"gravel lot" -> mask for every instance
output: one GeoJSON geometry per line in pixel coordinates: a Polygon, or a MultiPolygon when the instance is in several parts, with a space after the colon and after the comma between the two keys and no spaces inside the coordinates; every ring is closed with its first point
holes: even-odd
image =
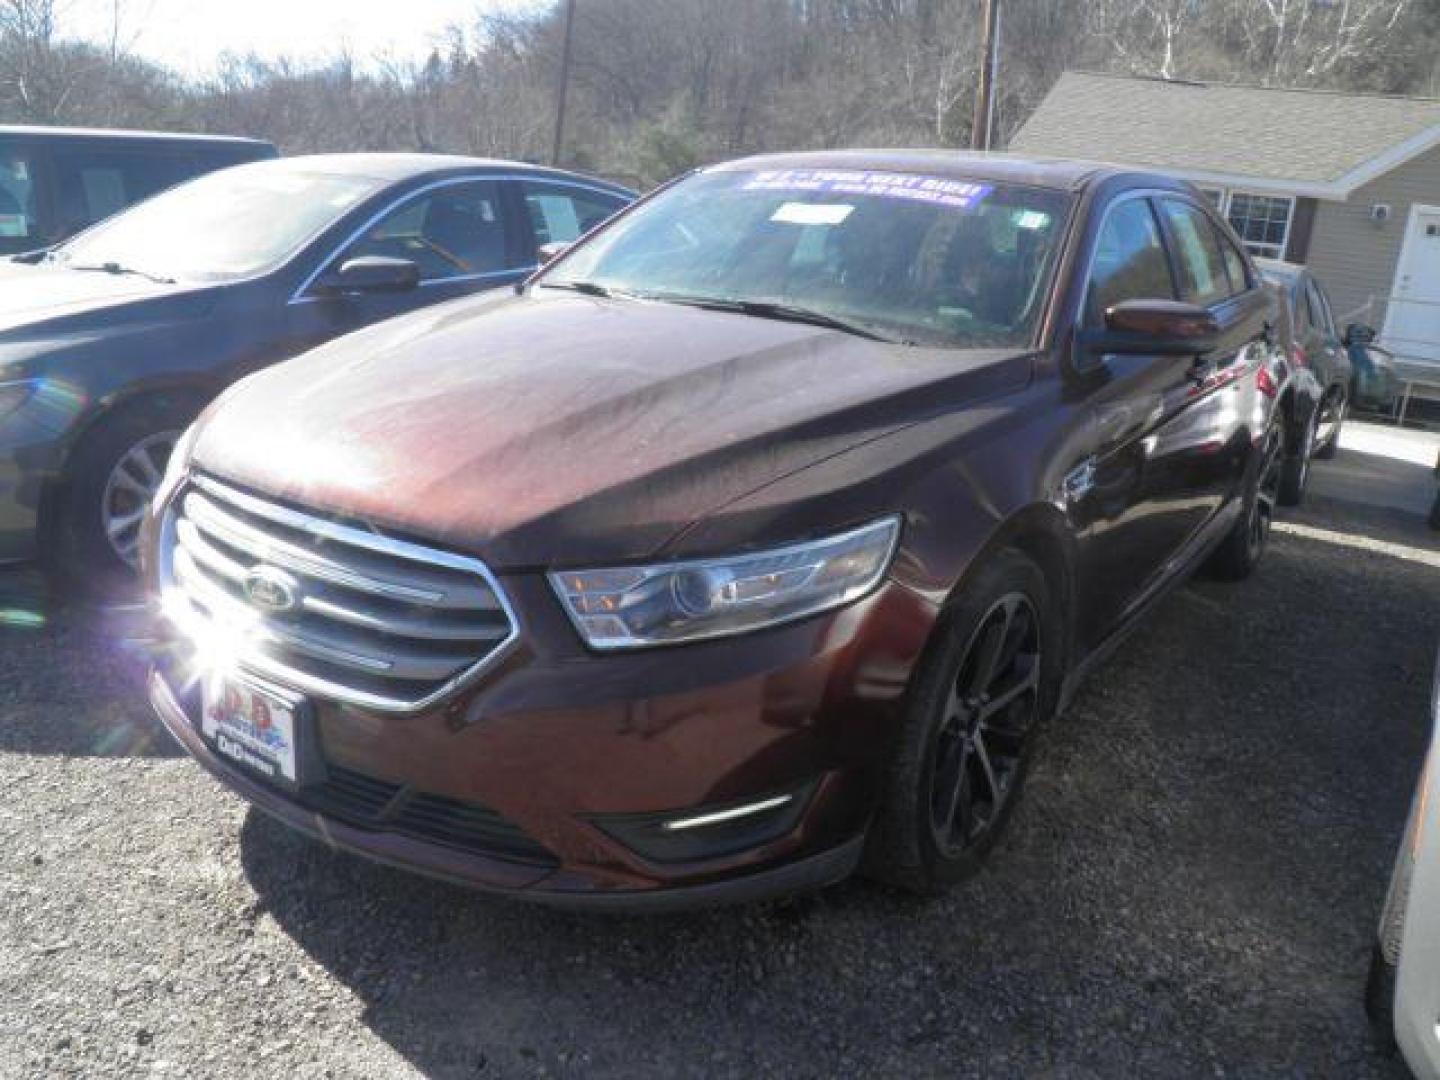
{"type": "MultiPolygon", "coordinates": [[[[86,617],[59,614],[41,628],[0,631],[0,1076],[373,1077],[787,1075],[1398,1077],[1399,1067],[1373,1050],[1359,1005],[1370,937],[1426,735],[1428,685],[1440,621],[1440,556],[1401,557],[1436,548],[1430,533],[1390,518],[1319,503],[1277,540],[1258,579],[1239,587],[1200,581],[1176,593],[1103,670],[1049,735],[1009,837],[985,872],[945,901],[924,903],[857,882],[799,902],[661,919],[586,918],[489,899],[333,854],[250,812],[176,752],[141,703],[135,665],[86,617]],[[1355,547],[1360,532],[1392,546],[1355,547]]],[[[23,609],[25,581],[0,586],[23,609]]]]}

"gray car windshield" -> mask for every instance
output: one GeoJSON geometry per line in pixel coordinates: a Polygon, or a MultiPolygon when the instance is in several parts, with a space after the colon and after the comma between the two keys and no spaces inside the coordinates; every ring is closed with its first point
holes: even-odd
{"type": "Polygon", "coordinates": [[[538,281],[539,287],[568,288],[727,308],[754,315],[827,325],[887,341],[947,347],[1020,346],[1029,343],[1047,290],[1071,199],[1063,193],[1020,186],[889,171],[793,170],[702,172],[656,197],[565,257],[538,281]]]}
{"type": "Polygon", "coordinates": [[[53,260],[73,268],[137,273],[159,278],[199,281],[225,281],[266,272],[280,265],[311,238],[381,187],[384,182],[368,177],[302,172],[268,163],[222,170],[185,183],[119,214],[85,232],[57,250],[53,260]]]}

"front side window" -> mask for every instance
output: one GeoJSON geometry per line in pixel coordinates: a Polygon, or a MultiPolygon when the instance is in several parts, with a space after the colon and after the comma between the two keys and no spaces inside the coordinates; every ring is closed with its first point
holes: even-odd
{"type": "Polygon", "coordinates": [[[384,184],[369,177],[302,172],[286,166],[264,163],[213,172],[164,193],[106,220],[57,250],[56,260],[72,267],[101,267],[113,265],[180,280],[225,281],[276,269],[309,239],[329,227],[384,184]]]}
{"type": "Polygon", "coordinates": [[[1162,203],[1171,233],[1175,240],[1182,281],[1182,299],[1207,307],[1226,299],[1232,292],[1217,232],[1206,215],[1197,207],[1172,199],[1165,199],[1162,203]]]}
{"type": "Polygon", "coordinates": [[[1109,211],[1097,239],[1087,297],[1086,322],[1100,326],[1108,309],[1121,302],[1140,299],[1175,299],[1175,287],[1158,224],[1148,199],[1130,199],[1116,205],[1109,211]]]}
{"type": "Polygon", "coordinates": [[[409,260],[419,266],[421,281],[435,281],[503,271],[509,267],[505,230],[497,181],[484,180],[450,184],[407,201],[372,226],[334,260],[334,267],[359,256],[382,256],[409,260]]]}
{"type": "Polygon", "coordinates": [[[672,302],[796,309],[837,320],[889,341],[952,347],[1011,346],[1028,343],[1045,300],[1071,197],[1056,191],[946,177],[875,170],[819,170],[721,171],[700,173],[667,190],[555,263],[537,283],[542,287],[581,283],[672,302]]]}
{"type": "Polygon", "coordinates": [[[1229,222],[1248,250],[1255,256],[1283,259],[1294,202],[1293,198],[1249,194],[1234,192],[1230,198],[1227,217],[1229,222]]]}
{"type": "Polygon", "coordinates": [[[525,181],[520,186],[537,246],[553,242],[570,243],[591,230],[625,205],[625,199],[565,185],[525,181]]]}

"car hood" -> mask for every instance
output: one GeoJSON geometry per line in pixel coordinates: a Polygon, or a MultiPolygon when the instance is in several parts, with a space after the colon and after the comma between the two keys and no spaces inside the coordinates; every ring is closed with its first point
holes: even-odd
{"type": "Polygon", "coordinates": [[[62,266],[0,263],[0,341],[26,340],[58,326],[79,328],[113,326],[120,312],[133,310],[137,319],[153,316],[153,308],[188,309],[196,306],[196,298],[215,292],[213,286],[193,284],[164,284],[133,274],[108,274],[100,270],[69,270],[62,266]]]}
{"type": "Polygon", "coordinates": [[[637,301],[529,296],[444,305],[347,337],[239,383],[203,416],[192,450],[192,467],[271,496],[481,555],[498,569],[644,558],[700,517],[783,476],[938,411],[1025,385],[1031,360],[1010,353],[893,347],[837,331],[681,306],[637,301]]]}

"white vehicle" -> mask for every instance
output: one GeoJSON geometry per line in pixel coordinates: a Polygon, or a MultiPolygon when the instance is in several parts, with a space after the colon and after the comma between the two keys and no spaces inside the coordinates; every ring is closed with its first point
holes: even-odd
{"type": "Polygon", "coordinates": [[[1367,993],[1367,1010],[1384,1038],[1392,1034],[1408,1066],[1420,1080],[1440,1080],[1440,664],[1437,664],[1436,688],[1432,706],[1432,740],[1396,861],[1381,920],[1367,993]]]}

